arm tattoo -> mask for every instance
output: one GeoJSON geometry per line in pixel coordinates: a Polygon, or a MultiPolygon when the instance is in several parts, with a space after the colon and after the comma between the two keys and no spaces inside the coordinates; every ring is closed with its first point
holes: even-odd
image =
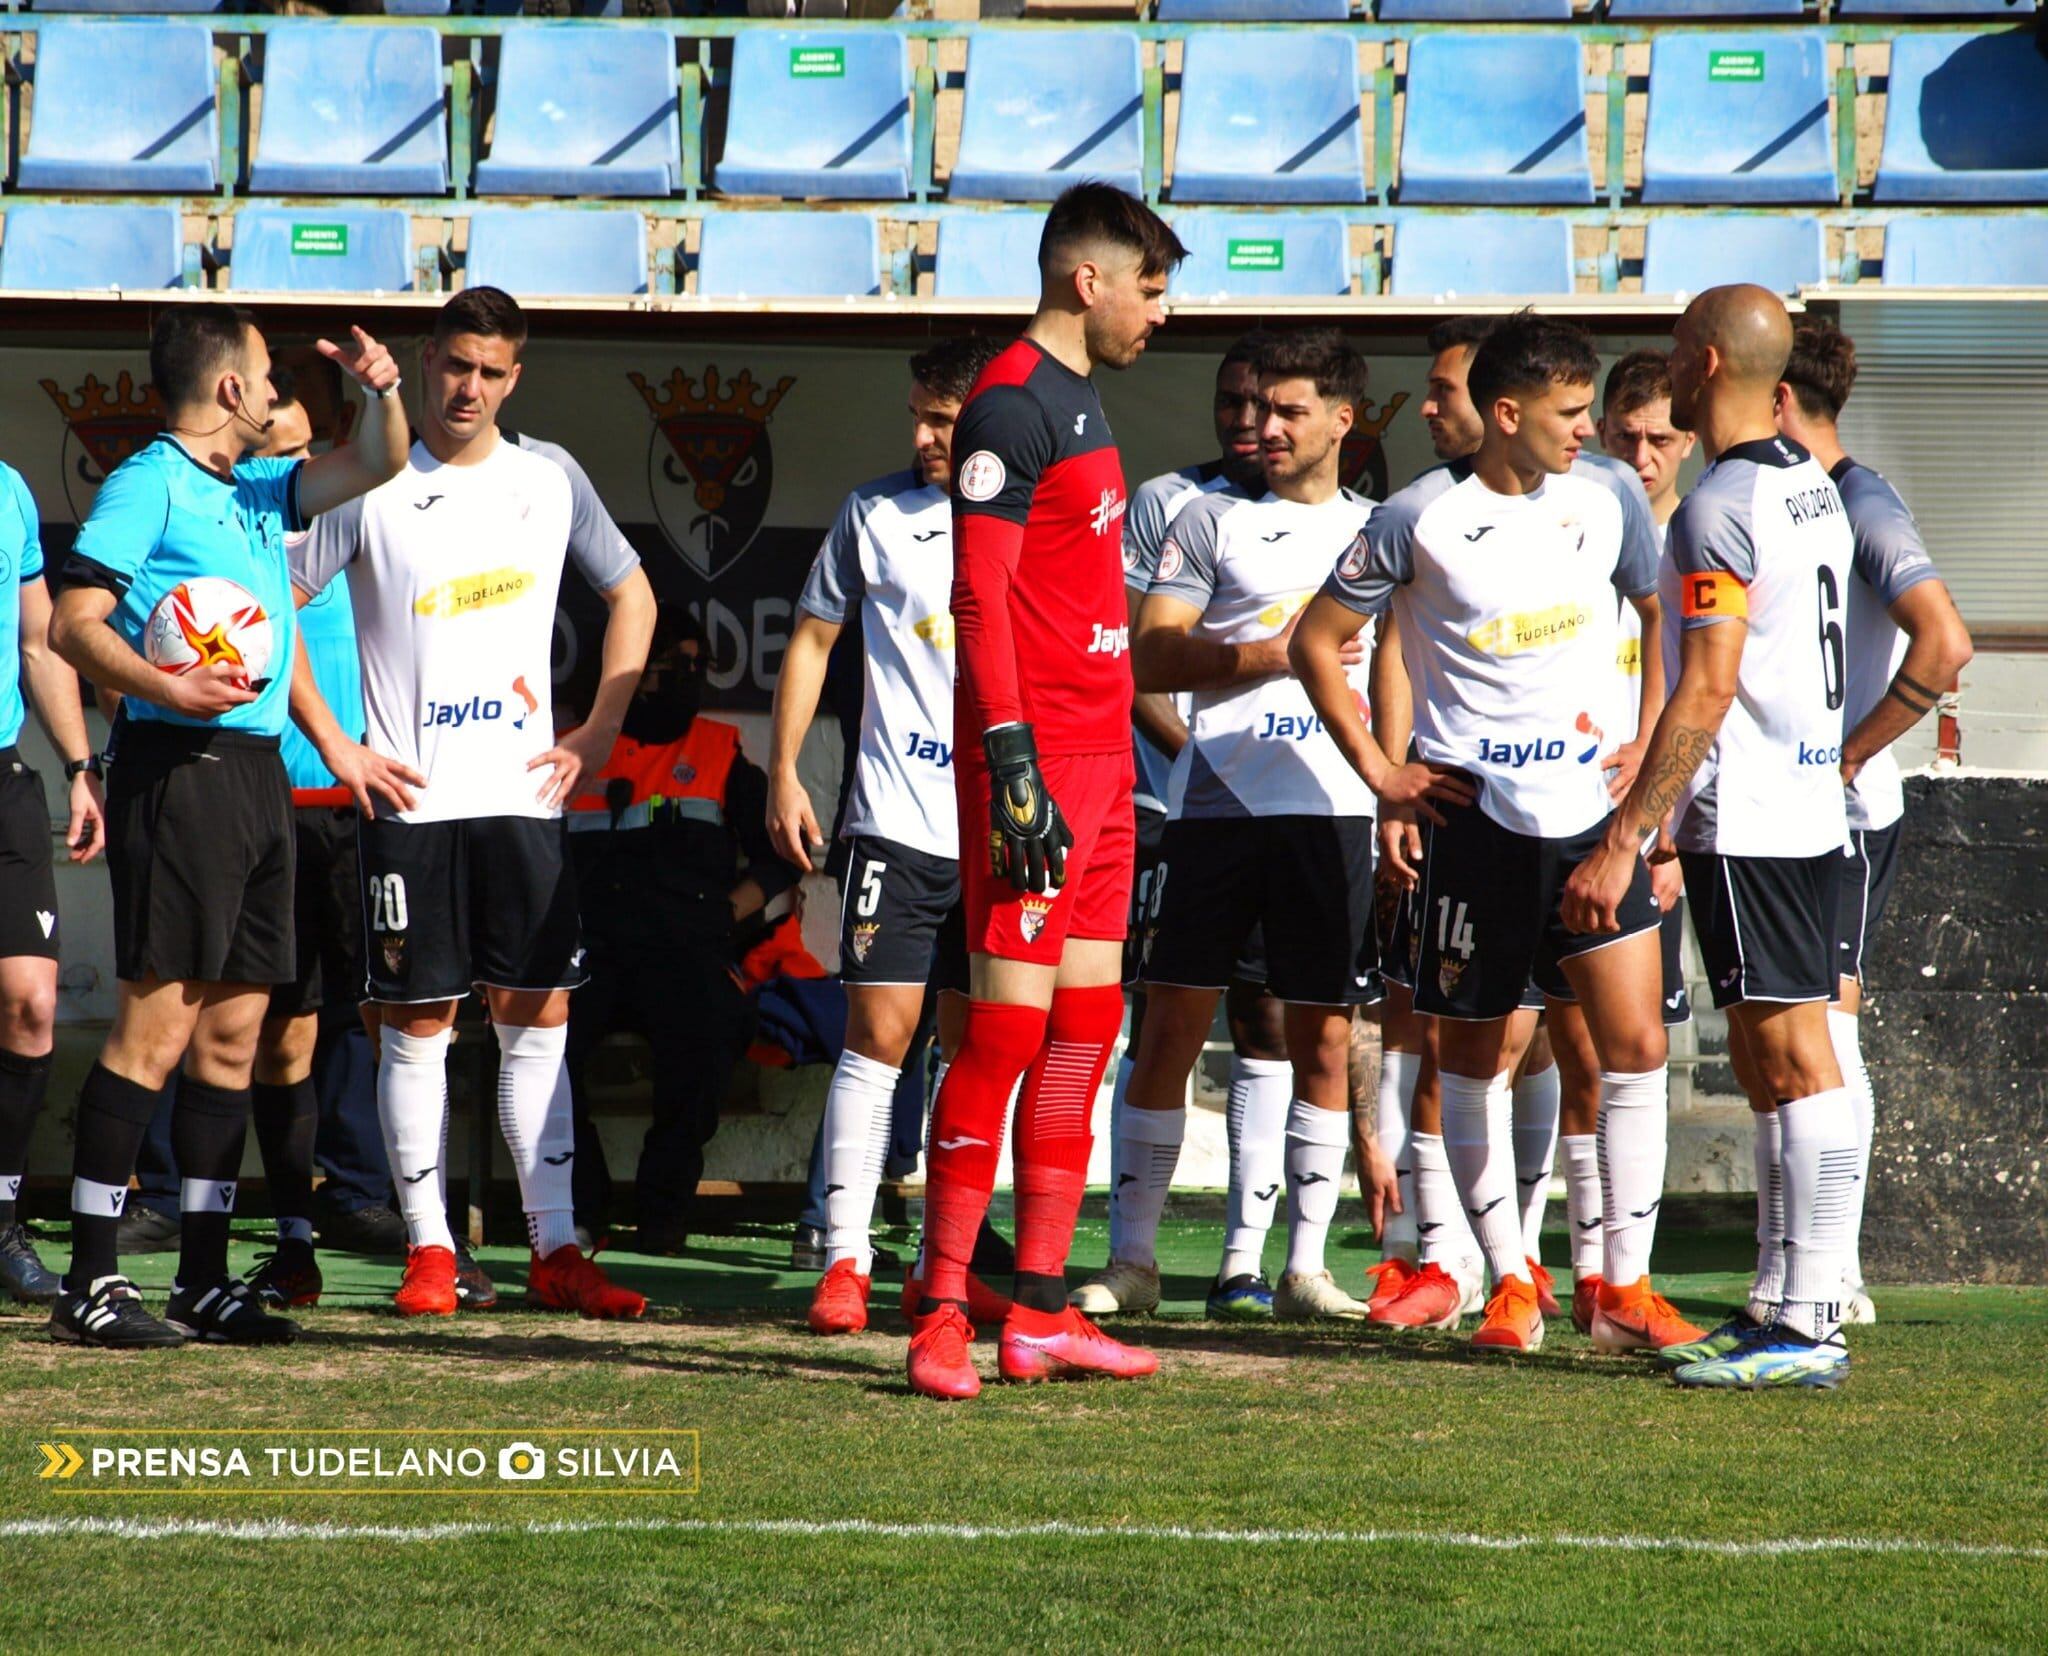
{"type": "Polygon", "coordinates": [[[1640,810],[1644,821],[1653,824],[1661,822],[1712,746],[1714,737],[1712,732],[1694,727],[1679,726],[1673,732],[1669,750],[1649,775],[1641,800],[1640,810]]]}
{"type": "Polygon", "coordinates": [[[1931,705],[1938,697],[1939,692],[1924,686],[1901,670],[1895,676],[1893,683],[1894,687],[1901,686],[1925,700],[1931,705]]]}
{"type": "Polygon", "coordinates": [[[1924,700],[1910,689],[1901,686],[1911,686],[1917,690],[1912,681],[1902,674],[1888,687],[1887,696],[1899,702],[1911,711],[1916,720],[1932,709],[1935,704],[1932,698],[1924,700]]]}

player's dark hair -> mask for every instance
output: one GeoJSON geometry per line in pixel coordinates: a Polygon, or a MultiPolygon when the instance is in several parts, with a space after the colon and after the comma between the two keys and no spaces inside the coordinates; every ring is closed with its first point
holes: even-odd
{"type": "Polygon", "coordinates": [[[1063,255],[1092,244],[1106,243],[1138,255],[1140,276],[1158,276],[1172,271],[1187,255],[1187,250],[1164,220],[1141,201],[1113,185],[1099,180],[1088,180],[1068,187],[1053,203],[1042,230],[1038,258],[1041,275],[1051,274],[1063,255]]]}
{"type": "Polygon", "coordinates": [[[166,307],[153,326],[150,348],[151,380],[167,407],[174,409],[210,396],[219,375],[243,364],[252,317],[248,311],[219,302],[166,307]]]}
{"type": "Polygon", "coordinates": [[[1497,318],[1473,315],[1448,318],[1433,325],[1426,336],[1426,348],[1433,357],[1456,346],[1475,351],[1497,326],[1497,318]]]}
{"type": "Polygon", "coordinates": [[[507,339],[513,345],[515,356],[528,338],[527,321],[514,296],[499,288],[486,285],[465,289],[451,297],[437,314],[434,336],[437,345],[458,334],[507,339]]]}
{"type": "Polygon", "coordinates": [[[1577,324],[1525,310],[1498,321],[1474,355],[1468,374],[1469,394],[1475,407],[1484,410],[1501,396],[1534,396],[1555,384],[1592,385],[1599,377],[1599,360],[1590,334],[1577,324]]]}
{"type": "Polygon", "coordinates": [[[1647,348],[1628,353],[1610,369],[1604,385],[1602,398],[1603,418],[1621,417],[1660,400],[1668,401],[1673,393],[1668,354],[1647,348]]]}
{"type": "Polygon", "coordinates": [[[1792,351],[1782,376],[1807,418],[1837,420],[1851,393],[1858,372],[1855,347],[1852,339],[1831,322],[1803,318],[1794,327],[1792,351]]]}
{"type": "Polygon", "coordinates": [[[279,366],[273,363],[270,376],[273,392],[272,411],[299,403],[296,375],[290,368],[279,366]]]}
{"type": "Polygon", "coordinates": [[[942,340],[909,358],[909,368],[914,381],[942,399],[953,402],[963,402],[982,372],[1004,347],[1001,342],[986,336],[965,335],[942,340]]]}
{"type": "Polygon", "coordinates": [[[1335,328],[1322,327],[1287,331],[1272,335],[1261,350],[1256,363],[1260,376],[1281,379],[1306,378],[1313,382],[1319,396],[1332,403],[1344,402],[1356,409],[1364,402],[1368,368],[1362,356],[1350,347],[1335,328]]]}
{"type": "Polygon", "coordinates": [[[1249,363],[1256,365],[1262,351],[1274,337],[1271,330],[1256,328],[1240,336],[1225,352],[1218,364],[1219,378],[1222,370],[1234,364],[1249,363]]]}

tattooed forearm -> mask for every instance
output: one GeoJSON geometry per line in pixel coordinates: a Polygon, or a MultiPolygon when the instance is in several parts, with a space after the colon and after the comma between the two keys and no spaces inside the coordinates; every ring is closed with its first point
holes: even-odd
{"type": "Polygon", "coordinates": [[[1660,822],[1676,803],[1679,795],[1711,748],[1715,733],[1710,730],[1680,725],[1672,731],[1667,751],[1651,766],[1645,766],[1639,816],[1646,825],[1660,822]]]}

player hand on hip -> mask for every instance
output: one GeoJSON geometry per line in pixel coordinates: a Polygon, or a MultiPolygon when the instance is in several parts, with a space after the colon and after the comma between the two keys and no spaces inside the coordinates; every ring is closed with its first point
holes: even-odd
{"type": "Polygon", "coordinates": [[[388,349],[359,327],[351,327],[351,342],[340,346],[324,338],[317,341],[317,348],[322,355],[335,362],[369,392],[382,395],[398,384],[400,377],[399,367],[388,349]]]}
{"type": "Polygon", "coordinates": [[[323,751],[320,756],[340,785],[346,787],[365,820],[375,820],[374,798],[381,798],[400,811],[413,809],[417,798],[411,790],[427,786],[424,775],[387,756],[376,753],[359,742],[334,743],[331,752],[323,751]]]}
{"type": "Polygon", "coordinates": [[[1031,727],[1020,722],[996,726],[982,737],[991,781],[990,854],[992,870],[1019,891],[1036,893],[1058,889],[1064,884],[1066,854],[1075,841],[1045,784],[1031,727]]]}
{"type": "Polygon", "coordinates": [[[1647,750],[1648,738],[1646,732],[1631,741],[1620,745],[1599,760],[1599,765],[1606,777],[1609,798],[1617,803],[1626,797],[1633,786],[1647,750]]]}
{"type": "Polygon", "coordinates": [[[1464,773],[1420,761],[1413,761],[1390,768],[1374,791],[1384,806],[1410,808],[1415,814],[1436,825],[1444,825],[1445,819],[1430,802],[1434,800],[1465,806],[1475,804],[1477,796],[1476,786],[1464,773]]]}
{"type": "Polygon", "coordinates": [[[91,771],[82,771],[71,781],[69,819],[65,834],[68,859],[74,863],[86,863],[98,856],[104,848],[104,795],[100,778],[91,771]]]}
{"type": "Polygon", "coordinates": [[[601,730],[586,724],[558,739],[556,745],[534,758],[526,767],[530,772],[544,766],[552,767],[552,776],[535,797],[546,806],[565,805],[585,773],[596,776],[609,756],[612,743],[601,730]]]}

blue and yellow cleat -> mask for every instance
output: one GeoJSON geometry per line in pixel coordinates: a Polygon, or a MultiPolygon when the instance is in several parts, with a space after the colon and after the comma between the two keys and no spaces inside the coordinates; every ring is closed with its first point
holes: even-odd
{"type": "Polygon", "coordinates": [[[1680,1367],[1673,1372],[1673,1380],[1682,1387],[1755,1390],[1785,1387],[1835,1388],[1848,1376],[1851,1357],[1838,1331],[1819,1341],[1779,1325],[1760,1327],[1729,1352],[1680,1367]]]}
{"type": "Polygon", "coordinates": [[[1655,1354],[1656,1361],[1670,1369],[1726,1356],[1744,1343],[1765,1326],[1751,1317],[1745,1309],[1739,1311],[1700,1339],[1661,1348],[1655,1354]]]}
{"type": "Polygon", "coordinates": [[[1261,1275],[1241,1274],[1213,1284],[1206,1298],[1206,1315],[1210,1320],[1229,1321],[1270,1320],[1273,1316],[1273,1290],[1261,1275]]]}

